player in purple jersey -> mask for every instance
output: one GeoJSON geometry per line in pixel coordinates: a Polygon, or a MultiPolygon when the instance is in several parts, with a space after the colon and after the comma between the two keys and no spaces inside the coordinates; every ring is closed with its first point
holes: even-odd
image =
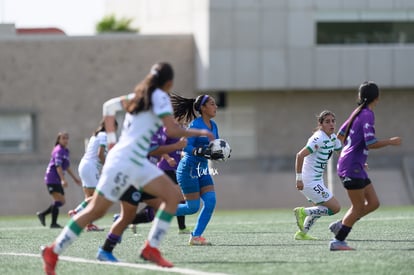
{"type": "MultiPolygon", "coordinates": [[[[161,160],[157,163],[158,167],[164,171],[166,175],[170,177],[172,181],[178,185],[176,174],[177,167],[179,162],[181,158],[182,150],[187,144],[187,139],[183,138],[180,139],[176,138],[171,138],[167,136],[165,126],[162,129],[162,134],[164,138],[160,140],[160,146],[174,146],[176,148],[168,153],[162,155],[161,160]]],[[[188,234],[192,232],[186,227],[185,220],[185,216],[177,216],[177,221],[179,229],[179,234],[188,234]]],[[[185,204],[185,201],[180,202],[185,204]]]]}
{"type": "Polygon", "coordinates": [[[81,185],[81,181],[73,172],[70,167],[68,143],[69,137],[68,133],[60,132],[57,137],[53,151],[52,149],[51,157],[45,175],[44,180],[49,193],[53,199],[53,203],[43,211],[35,213],[44,227],[46,223],[45,219],[48,214],[52,213],[52,219],[50,228],[62,228],[57,222],[59,212],[59,208],[65,204],[64,189],[68,184],[65,178],[65,172],[67,171],[71,177],[72,177],[76,184],[81,185]]]}
{"type": "Polygon", "coordinates": [[[353,226],[358,220],[379,207],[379,200],[376,194],[374,187],[369,178],[365,168],[369,150],[376,149],[391,145],[401,145],[401,137],[394,137],[382,140],[378,140],[375,136],[375,119],[373,110],[376,106],[379,100],[379,87],[372,81],[362,83],[359,88],[358,95],[358,106],[341,127],[337,136],[344,144],[337,166],[337,172],[352,204],[341,221],[333,222],[329,227],[331,231],[335,234],[335,238],[330,242],[330,250],[355,250],[349,247],[345,241],[353,226]]]}

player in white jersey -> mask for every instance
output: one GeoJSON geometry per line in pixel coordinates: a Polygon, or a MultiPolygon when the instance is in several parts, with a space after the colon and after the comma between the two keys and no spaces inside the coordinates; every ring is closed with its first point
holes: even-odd
{"type": "Polygon", "coordinates": [[[338,151],[342,149],[342,144],[335,134],[335,114],[326,110],[320,113],[317,117],[318,121],[318,126],[315,132],[308,140],[306,145],[297,153],[295,165],[296,173],[296,188],[302,192],[303,194],[313,205],[312,207],[296,207],[294,211],[299,229],[295,234],[294,238],[297,240],[314,240],[315,238],[307,234],[307,233],[318,218],[325,216],[334,215],[340,211],[340,207],[339,203],[324,183],[324,172],[329,159],[334,151],[338,151]]]}
{"type": "Polygon", "coordinates": [[[185,129],[179,126],[174,117],[169,95],[173,84],[173,68],[167,63],[156,63],[143,81],[136,86],[135,97],[126,104],[122,104],[124,97],[115,98],[106,102],[103,109],[108,141],[109,152],[97,187],[92,200],[85,209],[71,219],[51,246],[42,247],[43,268],[46,274],[54,274],[59,255],[78,238],[83,228],[90,222],[102,217],[114,203],[121,200],[121,214],[131,215],[131,220],[135,216],[136,210],[125,212],[123,208],[123,201],[135,197],[139,199],[141,190],[161,199],[162,203],[157,212],[147,239],[141,251],[140,257],[163,267],[173,267],[172,263],[163,258],[158,248],[168,230],[182,196],[170,178],[164,174],[162,170],[150,162],[147,157],[152,136],[163,124],[167,129],[167,134],[172,137],[206,136],[211,140],[215,139],[208,130],[185,129]],[[119,142],[117,144],[114,126],[115,113],[123,107],[126,111],[123,128],[119,142]]]}
{"type": "MultiPolygon", "coordinates": [[[[85,199],[74,209],[68,212],[69,216],[72,216],[81,211],[85,208],[91,199],[97,185],[106,156],[107,152],[107,137],[105,129],[104,121],[102,120],[99,124],[98,128],[94,132],[90,138],[87,145],[85,153],[82,158],[78,167],[78,172],[82,181],[83,190],[85,195],[85,199]]],[[[87,225],[86,229],[89,233],[89,231],[103,231],[103,229],[91,223],[87,225]]],[[[115,120],[115,126],[117,129],[117,123],[115,120]]]]}

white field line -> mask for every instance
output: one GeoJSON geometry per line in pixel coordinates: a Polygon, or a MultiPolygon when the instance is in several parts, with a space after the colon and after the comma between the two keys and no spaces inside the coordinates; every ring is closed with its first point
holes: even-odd
{"type": "MultiPolygon", "coordinates": [[[[182,274],[201,275],[228,275],[224,273],[219,273],[199,271],[191,269],[180,268],[176,267],[170,268],[165,268],[149,264],[141,264],[121,262],[106,262],[73,257],[65,256],[59,256],[59,261],[65,261],[79,263],[84,263],[104,265],[120,266],[124,267],[141,269],[157,271],[162,272],[166,272],[182,274]]],[[[1,252],[0,255],[32,257],[40,258],[40,255],[27,253],[15,253],[1,252]]]]}

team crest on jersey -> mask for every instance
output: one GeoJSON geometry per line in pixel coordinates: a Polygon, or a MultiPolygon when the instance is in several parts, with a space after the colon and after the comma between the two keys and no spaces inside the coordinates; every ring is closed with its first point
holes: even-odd
{"type": "Polygon", "coordinates": [[[133,201],[135,202],[139,202],[141,198],[141,193],[137,191],[133,193],[132,196],[131,195],[133,201]]]}
{"type": "Polygon", "coordinates": [[[329,194],[328,193],[323,191],[321,194],[324,199],[325,197],[325,199],[329,197],[329,194]]]}

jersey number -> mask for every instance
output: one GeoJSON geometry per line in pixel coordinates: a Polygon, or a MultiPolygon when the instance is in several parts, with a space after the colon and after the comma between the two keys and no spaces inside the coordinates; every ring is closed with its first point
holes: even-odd
{"type": "Polygon", "coordinates": [[[128,182],[129,177],[128,175],[124,175],[122,172],[118,172],[115,177],[114,180],[115,183],[120,185],[121,187],[125,186],[128,182]]]}
{"type": "Polygon", "coordinates": [[[322,186],[318,184],[319,185],[317,185],[312,189],[318,194],[319,194],[323,191],[324,191],[323,187],[322,186]]]}

